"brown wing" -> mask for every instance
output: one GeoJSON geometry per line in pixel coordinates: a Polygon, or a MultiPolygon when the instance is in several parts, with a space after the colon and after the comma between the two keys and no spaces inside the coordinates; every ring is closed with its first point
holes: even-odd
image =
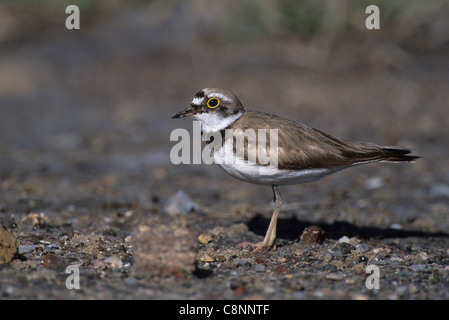
{"type": "MultiPolygon", "coordinates": [[[[288,170],[344,166],[358,163],[376,161],[410,162],[419,157],[409,156],[410,150],[401,148],[380,146],[374,144],[342,141],[321,131],[293,121],[264,113],[252,111],[246,111],[242,117],[229,127],[234,132],[234,151],[240,156],[247,160],[250,156],[257,149],[257,144],[248,138],[247,129],[251,129],[257,134],[259,129],[265,129],[267,134],[266,143],[259,146],[269,156],[271,152],[269,142],[270,129],[277,129],[278,141],[278,168],[288,170]],[[236,141],[243,138],[244,142],[244,148],[237,148],[236,141]],[[236,132],[236,128],[243,129],[236,132]]],[[[258,157],[256,162],[261,163],[258,157]]]]}

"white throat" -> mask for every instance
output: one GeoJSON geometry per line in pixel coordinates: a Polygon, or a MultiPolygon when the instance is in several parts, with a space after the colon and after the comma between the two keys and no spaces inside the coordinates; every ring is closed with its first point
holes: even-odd
{"type": "Polygon", "coordinates": [[[220,114],[212,113],[207,113],[197,114],[194,116],[196,119],[201,121],[201,128],[203,132],[208,133],[217,132],[226,128],[242,116],[243,112],[240,112],[236,114],[226,117],[221,116],[220,114]]]}

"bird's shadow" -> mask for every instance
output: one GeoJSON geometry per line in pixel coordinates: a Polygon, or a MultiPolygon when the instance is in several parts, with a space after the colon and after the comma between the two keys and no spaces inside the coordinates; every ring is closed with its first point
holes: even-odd
{"type": "MultiPolygon", "coordinates": [[[[343,236],[352,237],[357,237],[363,239],[380,239],[397,238],[420,237],[424,238],[431,237],[449,237],[449,233],[443,232],[429,232],[417,230],[407,230],[391,228],[384,228],[372,226],[357,226],[351,223],[338,221],[331,224],[318,222],[318,223],[300,220],[295,217],[289,218],[279,218],[277,224],[277,238],[291,241],[298,240],[305,228],[314,225],[319,227],[325,231],[324,238],[337,240],[343,236]]],[[[270,221],[271,220],[260,215],[255,215],[247,224],[249,230],[258,235],[264,236],[270,221]]]]}

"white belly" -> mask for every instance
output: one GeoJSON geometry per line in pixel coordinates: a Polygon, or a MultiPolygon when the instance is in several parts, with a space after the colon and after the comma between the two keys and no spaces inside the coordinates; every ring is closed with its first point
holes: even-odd
{"type": "Polygon", "coordinates": [[[279,185],[287,185],[304,183],[317,180],[325,176],[341,170],[349,166],[334,167],[332,168],[318,168],[298,170],[281,170],[274,166],[269,165],[263,166],[252,162],[246,161],[242,158],[235,155],[231,149],[223,147],[213,153],[214,161],[217,164],[225,171],[233,177],[246,182],[257,184],[265,184],[270,185],[274,184],[279,185]]]}

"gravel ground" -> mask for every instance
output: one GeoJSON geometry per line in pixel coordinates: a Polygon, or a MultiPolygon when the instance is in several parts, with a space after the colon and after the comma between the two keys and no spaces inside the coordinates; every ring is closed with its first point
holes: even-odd
{"type": "Polygon", "coordinates": [[[0,52],[0,223],[5,240],[0,248],[0,262],[15,245],[18,252],[10,262],[0,265],[0,298],[11,299],[449,299],[449,208],[448,139],[449,63],[447,47],[411,54],[398,48],[380,59],[378,53],[393,44],[385,41],[341,41],[331,52],[328,60],[318,62],[302,53],[310,48],[288,38],[249,44],[195,38],[197,29],[180,31],[176,24],[158,24],[144,20],[140,13],[131,11],[74,32],[55,32],[9,42],[0,52]],[[271,187],[246,184],[229,177],[215,165],[173,165],[170,161],[170,131],[180,126],[191,131],[192,122],[171,119],[171,115],[185,107],[197,91],[206,86],[223,87],[235,92],[247,107],[300,121],[339,137],[411,148],[423,158],[413,164],[373,164],[351,169],[309,184],[280,188],[285,203],[279,218],[276,250],[253,253],[248,246],[237,246],[241,243],[262,241],[272,210],[271,187]],[[79,289],[67,289],[76,282],[66,270],[69,265],[79,269],[79,289]]]}

